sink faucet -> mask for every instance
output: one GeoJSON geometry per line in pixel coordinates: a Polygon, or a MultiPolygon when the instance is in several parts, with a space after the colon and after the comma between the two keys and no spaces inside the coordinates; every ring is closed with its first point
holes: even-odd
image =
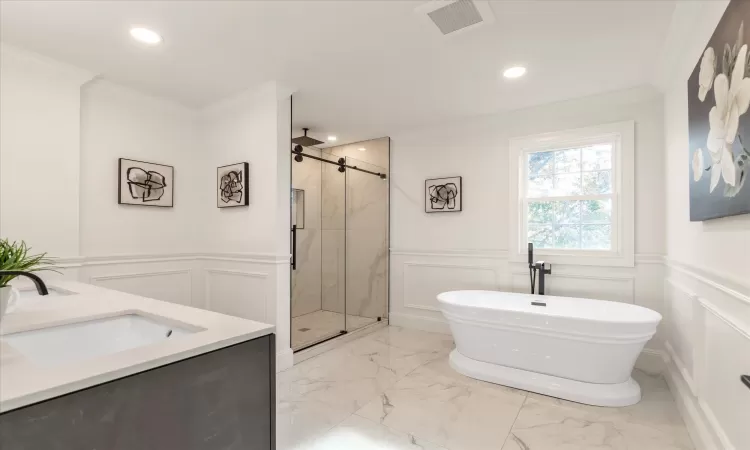
{"type": "Polygon", "coordinates": [[[40,296],[48,295],[48,290],[43,280],[38,276],[30,272],[21,271],[5,270],[0,270],[0,276],[4,275],[19,276],[24,276],[30,278],[34,283],[38,292],[40,296]]]}

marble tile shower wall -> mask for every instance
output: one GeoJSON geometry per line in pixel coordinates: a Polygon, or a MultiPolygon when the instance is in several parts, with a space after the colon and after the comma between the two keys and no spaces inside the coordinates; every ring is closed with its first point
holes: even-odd
{"type": "MultiPolygon", "coordinates": [[[[296,317],[322,309],[321,290],[321,253],[322,249],[321,230],[321,162],[310,159],[306,159],[301,162],[292,162],[292,185],[294,189],[300,189],[304,191],[304,228],[297,230],[297,269],[292,274],[292,302],[291,306],[292,316],[296,317]]],[[[320,151],[308,148],[305,152],[320,157],[320,151]]]]}
{"type": "MultiPolygon", "coordinates": [[[[347,229],[346,233],[347,275],[346,294],[347,314],[374,318],[386,316],[387,276],[387,252],[388,183],[376,176],[351,170],[348,175],[347,197],[347,229]]],[[[378,171],[377,167],[358,162],[358,166],[374,171],[378,171]]]]}
{"type": "MultiPolygon", "coordinates": [[[[355,171],[347,171],[346,177],[342,177],[335,166],[329,166],[322,169],[322,267],[323,309],[338,312],[374,318],[387,316],[388,272],[388,182],[373,175],[355,171]]],[[[335,147],[325,150],[335,157],[346,157],[349,164],[375,172],[389,172],[389,137],[335,147]]]]}
{"type": "MultiPolygon", "coordinates": [[[[345,313],[346,290],[346,244],[345,237],[346,215],[346,176],[338,171],[337,165],[322,164],[321,196],[323,259],[322,265],[323,309],[329,311],[345,313]]],[[[329,157],[334,158],[329,152],[329,157]]]]}

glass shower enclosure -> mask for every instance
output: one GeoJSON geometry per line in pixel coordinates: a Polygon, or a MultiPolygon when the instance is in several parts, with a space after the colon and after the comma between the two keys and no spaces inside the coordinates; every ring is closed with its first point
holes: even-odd
{"type": "Polygon", "coordinates": [[[296,154],[292,164],[291,214],[292,218],[291,238],[292,242],[291,331],[292,348],[296,351],[373,324],[387,318],[388,306],[388,218],[389,208],[388,171],[390,138],[383,138],[364,142],[325,149],[307,148],[296,154]]]}

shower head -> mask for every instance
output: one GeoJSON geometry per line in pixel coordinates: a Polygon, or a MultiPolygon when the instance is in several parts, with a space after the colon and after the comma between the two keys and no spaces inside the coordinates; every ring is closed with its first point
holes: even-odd
{"type": "Polygon", "coordinates": [[[309,128],[303,128],[304,136],[297,137],[292,139],[292,143],[304,146],[305,147],[310,147],[322,144],[324,142],[307,136],[307,132],[309,131],[309,128]]]}

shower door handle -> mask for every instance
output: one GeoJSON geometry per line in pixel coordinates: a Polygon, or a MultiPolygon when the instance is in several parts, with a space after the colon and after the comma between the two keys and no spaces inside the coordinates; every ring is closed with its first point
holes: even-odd
{"type": "Polygon", "coordinates": [[[292,270],[296,270],[296,256],[297,227],[296,225],[292,225],[291,231],[292,243],[292,247],[291,266],[292,270]]]}

